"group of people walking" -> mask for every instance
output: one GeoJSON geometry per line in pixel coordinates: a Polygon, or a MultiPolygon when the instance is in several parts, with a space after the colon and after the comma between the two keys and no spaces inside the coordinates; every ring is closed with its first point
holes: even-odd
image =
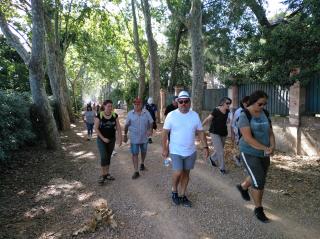
{"type": "MultiPolygon", "coordinates": [[[[232,128],[232,138],[239,147],[240,155],[235,156],[237,163],[241,161],[249,175],[236,187],[245,201],[251,200],[248,189],[251,188],[251,193],[255,206],[254,213],[259,220],[265,222],[269,220],[265,215],[262,205],[262,197],[271,155],[274,151],[275,141],[268,112],[263,108],[267,103],[268,95],[262,91],[257,91],[246,97],[241,102],[241,107],[233,114],[233,118],[229,117],[232,100],[227,97],[222,98],[218,106],[201,122],[199,114],[191,109],[191,98],[188,92],[182,90],[178,96],[174,97],[171,104],[166,109],[162,135],[162,158],[170,157],[172,162],[172,185],[171,198],[174,205],[181,205],[187,207],[192,207],[192,203],[188,198],[186,194],[190,176],[190,172],[194,167],[197,156],[197,152],[195,144],[196,137],[200,138],[205,157],[215,167],[219,167],[222,176],[227,173],[224,160],[224,146],[228,131],[226,122],[230,121],[232,128]],[[203,126],[210,123],[209,130],[214,151],[211,155],[203,126]]],[[[148,108],[155,110],[154,106],[144,108],[140,98],[136,98],[133,102],[134,106],[133,110],[129,111],[124,126],[124,134],[123,138],[118,116],[113,110],[112,101],[106,100],[103,104],[103,110],[94,118],[94,128],[97,134],[97,143],[100,155],[101,165],[101,175],[99,180],[101,184],[106,180],[115,180],[109,172],[111,155],[115,145],[117,135],[119,146],[124,142],[128,142],[128,132],[130,140],[130,148],[134,170],[132,179],[136,179],[140,176],[139,171],[145,170],[145,162],[148,146],[152,132],[155,128],[155,115],[150,114],[148,108]],[[142,156],[139,166],[139,152],[142,156]]],[[[148,100],[149,106],[153,104],[152,100],[148,100]]]]}

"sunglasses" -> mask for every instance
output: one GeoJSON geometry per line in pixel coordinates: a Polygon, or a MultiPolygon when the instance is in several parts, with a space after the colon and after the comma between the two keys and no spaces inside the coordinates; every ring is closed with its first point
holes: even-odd
{"type": "Polygon", "coordinates": [[[258,103],[258,105],[259,107],[267,105],[267,103],[258,103]]]}
{"type": "Polygon", "coordinates": [[[231,102],[226,102],[227,105],[231,105],[231,102]]]}
{"type": "Polygon", "coordinates": [[[186,104],[190,102],[190,100],[188,99],[186,100],[178,100],[178,103],[181,104],[186,104]]]}

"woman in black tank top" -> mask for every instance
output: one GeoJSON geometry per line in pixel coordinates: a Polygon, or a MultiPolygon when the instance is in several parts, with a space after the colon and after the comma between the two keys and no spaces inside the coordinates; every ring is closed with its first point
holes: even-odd
{"type": "Polygon", "coordinates": [[[103,184],[105,180],[114,180],[114,177],[110,175],[109,170],[110,162],[112,153],[114,149],[116,140],[116,131],[118,135],[119,147],[120,147],[122,143],[122,136],[121,127],[119,121],[118,116],[113,110],[112,100],[106,100],[103,104],[103,111],[98,113],[95,119],[95,130],[97,134],[97,145],[99,150],[101,163],[101,175],[99,179],[99,184],[103,184]]]}

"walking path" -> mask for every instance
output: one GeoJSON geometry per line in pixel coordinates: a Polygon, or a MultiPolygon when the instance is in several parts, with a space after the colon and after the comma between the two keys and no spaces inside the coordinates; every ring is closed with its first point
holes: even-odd
{"type": "MultiPolygon", "coordinates": [[[[153,138],[154,143],[149,145],[146,163],[147,170],[142,172],[140,178],[132,180],[133,167],[129,150],[129,144],[125,144],[120,148],[116,147],[117,154],[112,158],[111,171],[116,180],[107,182],[103,187],[97,184],[100,168],[95,140],[85,141],[85,130],[81,123],[73,126],[72,130],[62,135],[63,147],[63,152],[48,152],[28,167],[28,163],[22,171],[19,167],[12,171],[5,171],[6,177],[2,177],[1,191],[0,222],[3,228],[0,232],[0,238],[70,238],[73,232],[93,216],[93,206],[100,202],[107,201],[108,205],[114,211],[118,229],[111,229],[106,226],[101,226],[94,232],[78,235],[77,238],[145,238],[192,239],[269,238],[319,238],[320,231],[319,208],[319,186],[313,187],[313,195],[309,197],[310,203],[302,202],[302,197],[295,195],[289,196],[281,192],[281,188],[274,188],[273,182],[285,180],[284,178],[274,178],[272,171],[279,170],[273,167],[270,172],[271,182],[267,184],[264,201],[267,216],[271,218],[272,222],[267,224],[257,221],[253,214],[253,203],[243,201],[235,186],[244,176],[242,169],[236,167],[229,161],[227,165],[230,170],[228,174],[222,175],[203,160],[200,151],[195,168],[192,172],[187,195],[193,203],[193,208],[186,208],[172,205],[170,196],[171,180],[171,167],[163,167],[161,155],[160,129],[153,138]],[[14,177],[13,181],[7,178],[14,177]]],[[[277,187],[286,185],[287,182],[277,183],[277,187]]],[[[290,174],[282,170],[288,179],[290,174]]],[[[40,157],[37,152],[32,157],[40,157]]],[[[123,120],[124,113],[118,111],[121,115],[123,120]]],[[[298,172],[295,177],[302,177],[298,172]]],[[[317,178],[319,172],[315,171],[317,178]]]]}

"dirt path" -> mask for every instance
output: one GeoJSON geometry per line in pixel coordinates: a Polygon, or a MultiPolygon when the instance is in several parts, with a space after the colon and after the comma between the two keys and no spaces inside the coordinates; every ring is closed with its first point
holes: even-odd
{"type": "MultiPolygon", "coordinates": [[[[85,141],[85,129],[80,123],[62,135],[63,147],[62,152],[48,152],[40,148],[22,152],[15,156],[22,161],[1,169],[0,220],[1,225],[0,238],[68,238],[87,221],[93,217],[93,206],[105,200],[113,210],[119,227],[115,230],[103,225],[94,232],[78,235],[77,238],[186,238],[216,239],[229,238],[317,238],[320,232],[319,175],[319,163],[316,159],[309,163],[289,165],[280,160],[282,156],[276,156],[270,174],[264,201],[267,215],[272,219],[272,223],[264,224],[259,222],[252,216],[253,202],[245,203],[234,187],[244,175],[241,169],[234,166],[229,160],[227,165],[231,172],[223,176],[201,159],[201,152],[195,168],[192,172],[188,195],[194,206],[190,208],[172,206],[170,199],[171,169],[162,165],[160,141],[160,130],[154,138],[154,143],[149,146],[146,164],[147,170],[141,173],[141,177],[133,181],[131,178],[133,171],[128,144],[116,149],[118,154],[112,158],[111,174],[117,179],[102,186],[97,185],[99,170],[98,152],[95,141],[85,141]]],[[[293,159],[286,161],[296,163],[293,159]]]]}

